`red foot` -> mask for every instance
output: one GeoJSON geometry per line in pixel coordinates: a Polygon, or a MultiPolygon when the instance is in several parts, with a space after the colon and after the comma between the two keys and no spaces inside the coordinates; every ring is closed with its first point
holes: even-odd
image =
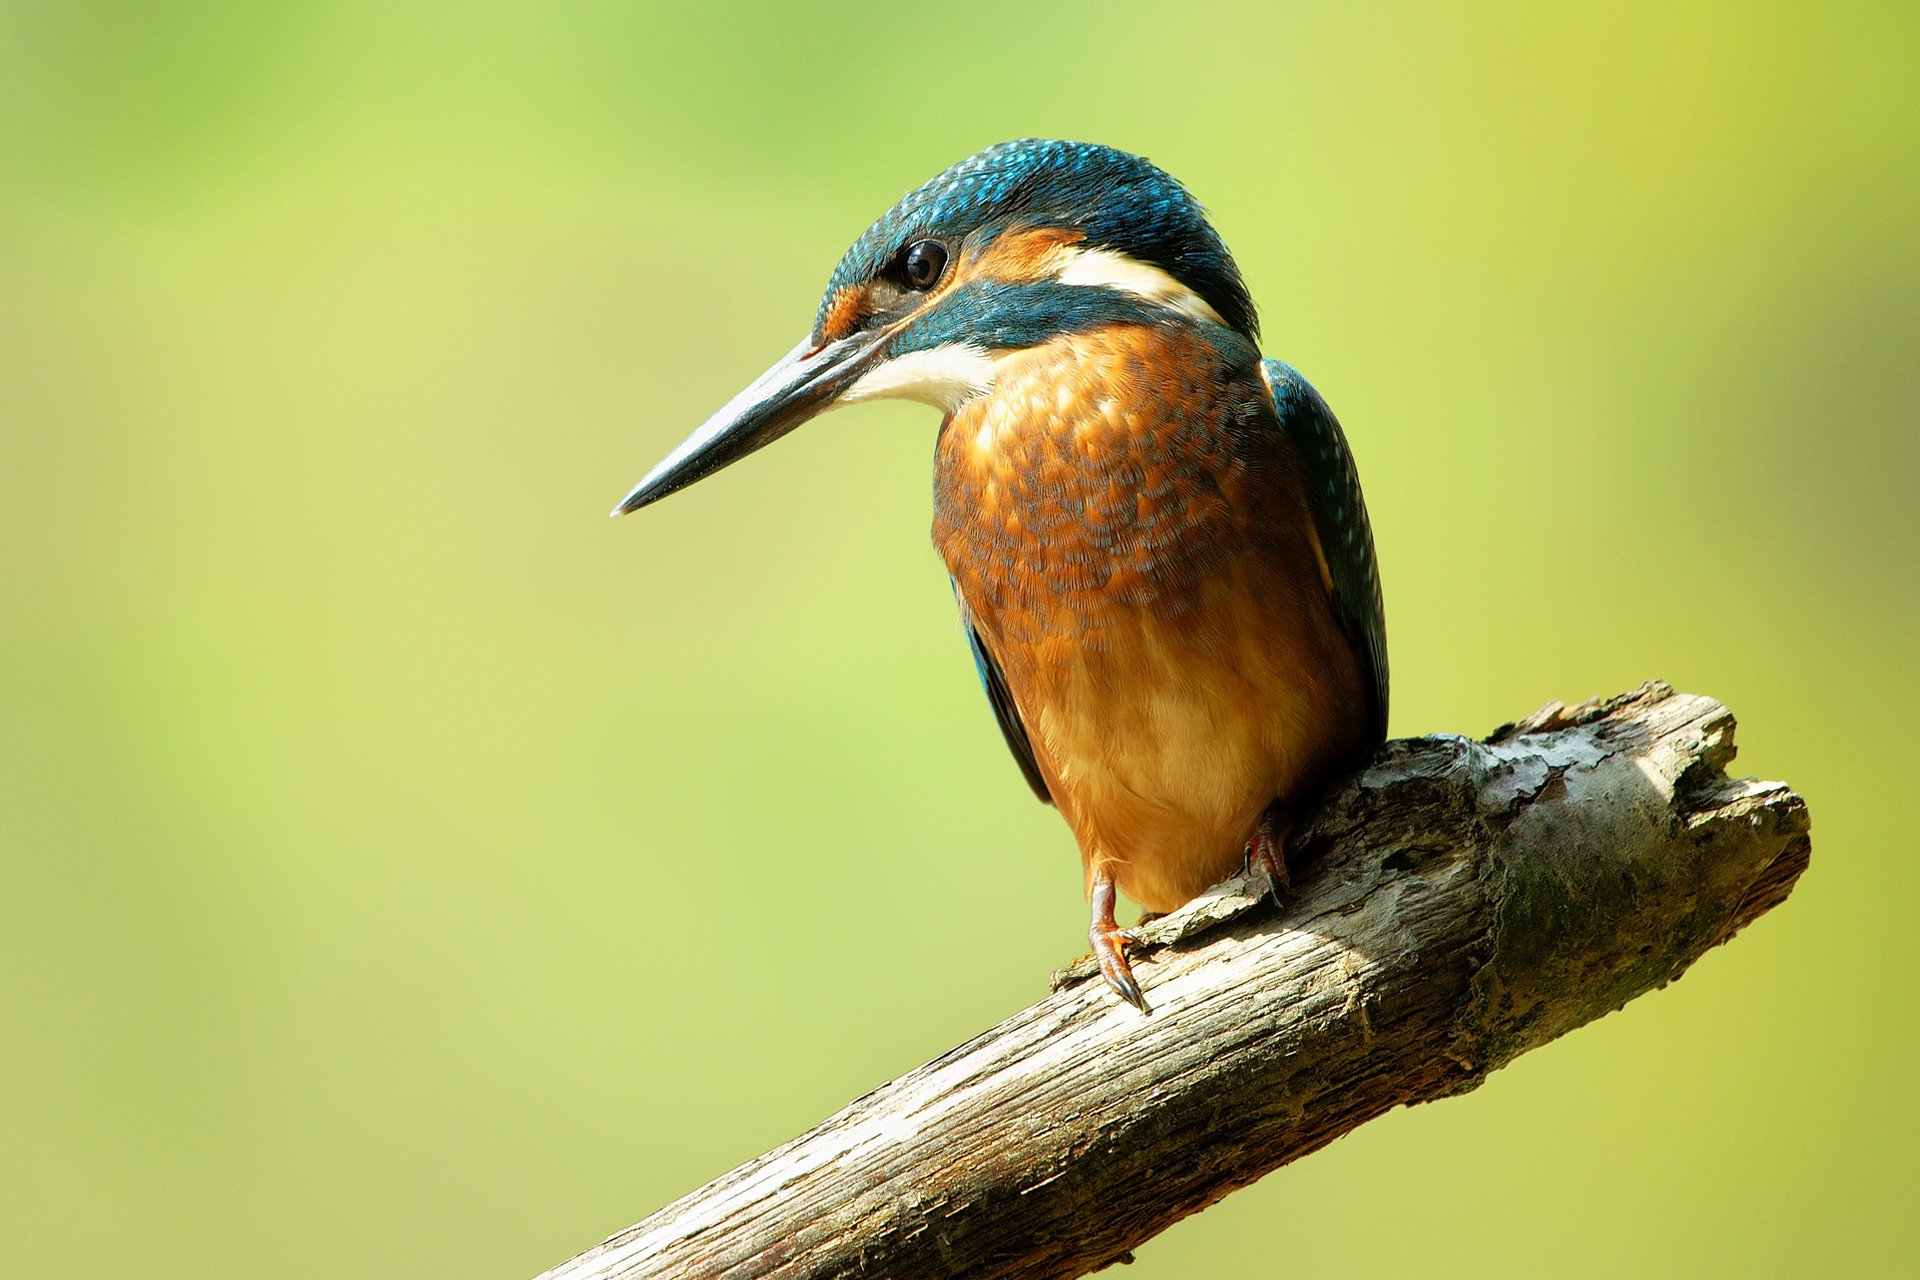
{"type": "Polygon", "coordinates": [[[1122,998],[1145,1014],[1149,1010],[1141,989],[1133,974],[1125,953],[1125,946],[1137,944],[1137,939],[1114,921],[1115,889],[1110,874],[1100,873],[1095,878],[1091,898],[1091,918],[1089,937],[1094,957],[1108,986],[1122,998]]]}
{"type": "Polygon", "coordinates": [[[1290,825],[1276,803],[1264,812],[1246,844],[1244,864],[1248,875],[1263,875],[1270,896],[1277,904],[1285,905],[1284,892],[1290,882],[1285,862],[1283,847],[1286,829],[1290,825]]]}

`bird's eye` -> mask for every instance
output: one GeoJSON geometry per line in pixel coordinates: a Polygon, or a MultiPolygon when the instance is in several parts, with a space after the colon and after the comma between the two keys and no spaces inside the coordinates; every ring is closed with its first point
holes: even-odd
{"type": "Polygon", "coordinates": [[[949,257],[945,246],[934,240],[922,240],[911,245],[904,255],[903,272],[906,283],[913,289],[922,291],[930,289],[939,281],[949,257]]]}

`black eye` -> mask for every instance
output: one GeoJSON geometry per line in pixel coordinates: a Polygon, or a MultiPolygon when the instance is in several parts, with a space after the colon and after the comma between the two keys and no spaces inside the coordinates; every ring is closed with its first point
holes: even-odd
{"type": "Polygon", "coordinates": [[[922,240],[909,247],[904,255],[903,266],[904,279],[910,288],[923,291],[932,288],[940,278],[948,259],[947,249],[940,242],[933,240],[922,240]]]}

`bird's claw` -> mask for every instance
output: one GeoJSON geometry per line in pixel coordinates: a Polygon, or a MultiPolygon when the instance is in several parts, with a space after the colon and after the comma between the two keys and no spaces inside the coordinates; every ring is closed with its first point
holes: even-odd
{"type": "Polygon", "coordinates": [[[1089,933],[1094,956],[1104,980],[1114,992],[1143,1013],[1150,1011],[1141,988],[1133,975],[1125,951],[1125,946],[1138,945],[1138,939],[1128,930],[1117,928],[1104,929],[1097,925],[1089,933]]]}
{"type": "Polygon", "coordinates": [[[1290,880],[1281,848],[1281,840],[1275,833],[1271,811],[1261,819],[1246,845],[1243,867],[1249,877],[1258,875],[1264,883],[1268,894],[1277,906],[1287,906],[1290,880]]]}
{"type": "Polygon", "coordinates": [[[1142,991],[1133,975],[1124,948],[1139,943],[1135,935],[1117,924],[1114,917],[1117,891],[1111,872],[1103,868],[1093,878],[1090,885],[1091,920],[1088,935],[1097,964],[1106,983],[1118,995],[1143,1013],[1150,1012],[1142,991]]]}

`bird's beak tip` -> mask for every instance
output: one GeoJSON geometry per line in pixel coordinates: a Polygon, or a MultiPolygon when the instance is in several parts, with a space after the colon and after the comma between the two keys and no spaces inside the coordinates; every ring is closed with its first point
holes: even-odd
{"type": "Polygon", "coordinates": [[[653,500],[649,497],[643,497],[637,493],[631,493],[620,501],[609,513],[609,519],[616,519],[629,514],[649,504],[653,500]]]}
{"type": "Polygon", "coordinates": [[[609,513],[609,519],[616,519],[634,512],[653,503],[665,495],[661,486],[655,483],[656,477],[651,473],[628,491],[609,513]]]}

